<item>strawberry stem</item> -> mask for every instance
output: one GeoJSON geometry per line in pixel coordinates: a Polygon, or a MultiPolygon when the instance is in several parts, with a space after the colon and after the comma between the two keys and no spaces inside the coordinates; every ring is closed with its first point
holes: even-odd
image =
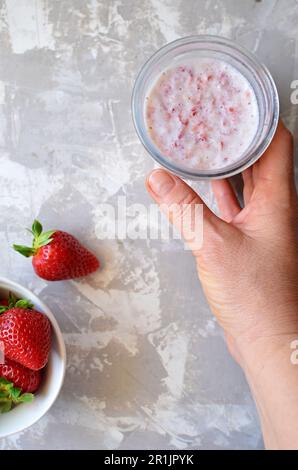
{"type": "Polygon", "coordinates": [[[47,245],[51,243],[53,239],[52,236],[55,232],[54,230],[43,232],[43,228],[41,223],[37,220],[34,220],[31,230],[29,230],[32,234],[34,238],[33,239],[32,247],[22,246],[24,245],[18,245],[14,244],[13,246],[14,250],[26,257],[30,257],[35,256],[40,248],[47,245]]]}

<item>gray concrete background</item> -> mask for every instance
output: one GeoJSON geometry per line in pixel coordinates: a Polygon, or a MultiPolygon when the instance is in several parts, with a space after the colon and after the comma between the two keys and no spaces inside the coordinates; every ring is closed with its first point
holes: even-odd
{"type": "MultiPolygon", "coordinates": [[[[177,449],[251,449],[263,447],[254,406],[242,372],[229,356],[221,332],[210,313],[197,278],[192,258],[179,241],[161,241],[101,240],[104,221],[100,203],[111,203],[116,207],[119,196],[126,196],[129,204],[150,202],[144,190],[144,177],[153,164],[136,137],[131,120],[130,95],[135,76],[142,63],[160,46],[178,37],[200,33],[218,34],[233,38],[253,51],[271,69],[279,88],[283,117],[292,130],[297,129],[298,105],[290,105],[291,81],[298,78],[297,44],[298,22],[298,2],[294,0],[229,0],[225,1],[181,0],[0,0],[0,210],[2,222],[0,229],[0,273],[33,289],[53,310],[64,333],[68,352],[68,368],[63,391],[49,414],[29,430],[0,441],[0,449],[82,448],[113,449],[164,448],[177,449]],[[29,239],[24,230],[37,215],[48,228],[60,228],[71,231],[98,254],[104,264],[101,272],[78,282],[47,283],[33,275],[30,262],[14,253],[9,247],[14,242],[29,239]]],[[[212,207],[214,202],[208,185],[200,183],[197,187],[212,207]]]]}

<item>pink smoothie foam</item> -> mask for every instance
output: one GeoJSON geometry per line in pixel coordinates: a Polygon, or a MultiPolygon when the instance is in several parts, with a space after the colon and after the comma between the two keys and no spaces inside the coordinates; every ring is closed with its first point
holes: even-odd
{"type": "Polygon", "coordinates": [[[147,127],[152,140],[162,155],[180,165],[196,170],[220,169],[239,160],[252,142],[257,131],[259,120],[259,112],[256,96],[249,82],[241,73],[228,63],[215,59],[210,60],[198,58],[186,62],[173,68],[165,70],[154,85],[146,99],[146,117],[147,127]]]}

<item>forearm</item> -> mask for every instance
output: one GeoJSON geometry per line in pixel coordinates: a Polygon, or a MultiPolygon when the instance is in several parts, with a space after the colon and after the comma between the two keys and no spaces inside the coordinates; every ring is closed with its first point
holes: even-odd
{"type": "Polygon", "coordinates": [[[278,338],[274,337],[261,340],[246,352],[243,362],[243,368],[256,403],[260,417],[266,449],[298,449],[298,364],[295,364],[296,353],[291,347],[292,342],[298,339],[298,330],[296,334],[286,335],[278,338]]]}

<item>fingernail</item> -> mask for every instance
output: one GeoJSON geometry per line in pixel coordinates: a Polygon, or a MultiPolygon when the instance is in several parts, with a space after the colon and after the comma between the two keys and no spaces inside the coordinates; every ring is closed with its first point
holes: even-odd
{"type": "Polygon", "coordinates": [[[162,170],[154,170],[149,177],[148,182],[152,191],[158,196],[160,197],[164,197],[172,190],[176,183],[175,182],[174,178],[166,172],[162,170]]]}

